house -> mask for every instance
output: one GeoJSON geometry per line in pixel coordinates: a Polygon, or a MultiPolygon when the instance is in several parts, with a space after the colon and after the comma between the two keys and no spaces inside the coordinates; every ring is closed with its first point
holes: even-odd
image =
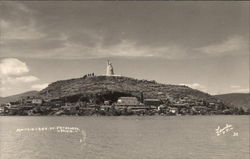
{"type": "Polygon", "coordinates": [[[160,106],[162,103],[163,102],[159,99],[144,99],[144,104],[147,106],[160,106]]]}
{"type": "Polygon", "coordinates": [[[215,105],[215,103],[213,102],[209,102],[209,106],[214,107],[215,105]]]}
{"type": "Polygon", "coordinates": [[[185,108],[189,107],[189,104],[187,103],[175,103],[177,104],[172,104],[174,108],[175,107],[181,108],[185,108]]]}
{"type": "Polygon", "coordinates": [[[182,103],[186,103],[188,101],[185,99],[181,99],[183,98],[179,99],[179,101],[177,102],[182,103]]]}
{"type": "Polygon", "coordinates": [[[166,95],[162,92],[158,92],[157,95],[166,95]]]}
{"type": "Polygon", "coordinates": [[[202,114],[207,112],[207,107],[205,106],[194,106],[193,105],[192,110],[197,113],[202,114]]]}
{"type": "Polygon", "coordinates": [[[119,99],[118,97],[117,104],[119,106],[134,106],[139,105],[139,102],[136,97],[120,97],[119,99]]]}
{"type": "Polygon", "coordinates": [[[38,106],[42,105],[42,101],[43,103],[42,99],[37,98],[33,98],[35,99],[32,99],[31,103],[35,105],[40,105],[38,106]]]}
{"type": "Polygon", "coordinates": [[[102,105],[101,107],[100,105],[100,110],[104,111],[108,111],[113,107],[109,105],[102,105]]]}
{"type": "Polygon", "coordinates": [[[13,108],[17,108],[21,105],[17,102],[8,102],[10,103],[6,103],[3,105],[4,107],[9,109],[13,108]]]}
{"type": "Polygon", "coordinates": [[[20,108],[14,107],[7,110],[7,111],[9,115],[16,115],[18,113],[19,109],[20,108]]]}
{"type": "Polygon", "coordinates": [[[21,99],[21,103],[25,105],[31,105],[32,104],[32,100],[33,98],[29,96],[28,97],[24,97],[21,99]]]}
{"type": "Polygon", "coordinates": [[[4,108],[2,107],[0,107],[0,114],[4,113],[4,108]]]}
{"type": "Polygon", "coordinates": [[[61,109],[66,113],[73,114],[77,113],[77,110],[79,110],[79,107],[74,105],[70,103],[65,103],[65,105],[60,107],[62,108],[61,109]]]}
{"type": "Polygon", "coordinates": [[[177,107],[169,107],[169,110],[168,111],[172,114],[177,114],[179,110],[178,109],[177,107]]]}
{"type": "Polygon", "coordinates": [[[166,109],[168,107],[165,105],[162,105],[158,106],[157,110],[158,108],[158,112],[160,110],[166,109]]]}
{"type": "Polygon", "coordinates": [[[6,103],[3,109],[3,112],[9,115],[16,115],[20,109],[20,105],[19,105],[15,102],[9,102],[11,103],[6,103]]]}
{"type": "Polygon", "coordinates": [[[62,100],[58,98],[57,99],[53,99],[48,102],[47,104],[48,104],[53,107],[59,107],[63,105],[64,104],[62,100]]]}
{"type": "Polygon", "coordinates": [[[111,103],[111,101],[104,101],[104,105],[110,105],[111,103]]]}
{"type": "Polygon", "coordinates": [[[10,107],[11,109],[11,103],[6,103],[2,105],[4,106],[4,107],[9,109],[10,107]]]}

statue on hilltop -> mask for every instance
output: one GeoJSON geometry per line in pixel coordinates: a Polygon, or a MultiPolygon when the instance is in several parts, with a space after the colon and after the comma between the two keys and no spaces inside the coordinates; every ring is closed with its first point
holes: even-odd
{"type": "Polygon", "coordinates": [[[113,76],[114,74],[114,70],[112,64],[108,59],[107,61],[107,65],[106,76],[113,76]]]}

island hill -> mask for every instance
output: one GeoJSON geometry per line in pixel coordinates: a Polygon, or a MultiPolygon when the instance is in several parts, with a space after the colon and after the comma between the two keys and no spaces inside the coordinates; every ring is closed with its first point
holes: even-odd
{"type": "Polygon", "coordinates": [[[81,78],[72,79],[68,80],[58,81],[51,84],[46,88],[39,92],[39,96],[46,100],[62,100],[66,102],[76,102],[80,100],[88,102],[91,101],[98,104],[103,103],[105,101],[109,101],[113,103],[117,101],[119,97],[135,97],[143,103],[143,100],[147,99],[151,99],[160,100],[163,102],[172,102],[179,103],[184,100],[193,101],[204,101],[212,103],[221,103],[217,98],[208,94],[188,87],[183,85],[174,85],[162,84],[155,82],[157,81],[140,80],[132,78],[120,76],[85,76],[81,78]]]}
{"type": "Polygon", "coordinates": [[[141,80],[117,75],[114,74],[113,68],[110,62],[108,62],[106,75],[95,76],[94,73],[88,74],[80,78],[59,81],[52,83],[46,88],[37,93],[33,92],[31,96],[23,96],[17,100],[2,104],[1,114],[4,115],[95,115],[131,115],[135,114],[140,115],[152,115],[156,114],[167,115],[173,115],[220,114],[245,114],[244,110],[227,106],[221,100],[216,97],[183,85],[174,85],[157,83],[156,81],[141,80]]]}
{"type": "Polygon", "coordinates": [[[115,74],[113,67],[109,59],[107,62],[106,75],[96,76],[93,73],[85,75],[81,78],[59,81],[53,83],[39,93],[44,99],[50,100],[57,99],[61,99],[67,102],[76,102],[83,99],[87,101],[92,101],[97,104],[104,103],[104,101],[110,101],[113,103],[117,101],[119,97],[135,97],[143,103],[144,98],[149,99],[155,99],[160,100],[163,102],[178,101],[183,98],[195,100],[205,100],[208,102],[218,102],[218,99],[210,95],[197,90],[194,90],[186,86],[160,84],[155,81],[141,80],[136,79],[122,76],[115,74]]]}

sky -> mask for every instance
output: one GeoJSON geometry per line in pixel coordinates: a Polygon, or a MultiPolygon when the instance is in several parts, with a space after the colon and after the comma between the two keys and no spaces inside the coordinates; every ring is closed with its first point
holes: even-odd
{"type": "Polygon", "coordinates": [[[136,1],[95,1],[91,2],[85,1],[45,1],[41,2],[35,1],[5,1],[0,3],[0,96],[4,97],[31,90],[41,90],[49,84],[58,80],[77,78],[89,73],[100,75],[105,74],[107,58],[111,60],[116,74],[141,79],[153,80],[166,84],[182,84],[211,94],[236,93],[245,93],[249,91],[249,14],[250,2],[202,2],[146,1],[142,2],[136,1]]]}

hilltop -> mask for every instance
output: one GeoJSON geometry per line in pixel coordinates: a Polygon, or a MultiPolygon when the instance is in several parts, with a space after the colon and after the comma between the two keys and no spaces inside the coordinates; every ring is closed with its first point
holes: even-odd
{"type": "Polygon", "coordinates": [[[186,97],[186,96],[192,99],[201,99],[208,101],[213,102],[217,100],[217,98],[206,93],[191,88],[186,86],[180,85],[161,84],[154,81],[142,80],[127,77],[117,76],[92,76],[88,77],[85,77],[66,80],[57,81],[51,84],[46,88],[39,92],[40,95],[46,99],[54,99],[63,98],[65,99],[70,97],[76,100],[82,96],[102,96],[103,99],[108,98],[108,95],[111,94],[118,96],[124,95],[131,96],[140,96],[140,92],[144,92],[143,93],[144,98],[156,98],[160,99],[167,98],[173,98],[171,99],[186,97]]]}
{"type": "Polygon", "coordinates": [[[225,103],[229,105],[232,105],[238,107],[250,108],[250,94],[248,93],[228,93],[230,94],[226,94],[216,95],[216,97],[220,99],[225,103]]]}

